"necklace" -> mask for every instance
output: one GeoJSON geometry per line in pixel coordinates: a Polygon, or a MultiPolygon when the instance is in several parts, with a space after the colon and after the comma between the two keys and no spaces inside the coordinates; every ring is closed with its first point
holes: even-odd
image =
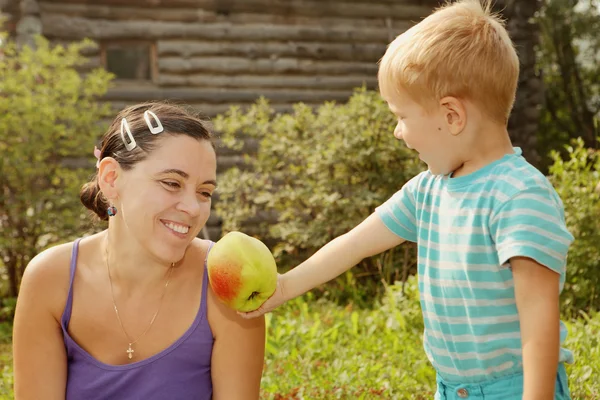
{"type": "Polygon", "coordinates": [[[140,340],[149,330],[152,326],[160,310],[161,305],[166,293],[167,288],[169,284],[173,268],[176,263],[172,263],[170,267],[169,266],[168,276],[158,307],[152,318],[150,323],[146,329],[137,339],[133,340],[130,337],[127,333],[122,323],[116,303],[114,294],[111,274],[108,259],[108,249],[106,255],[106,261],[109,279],[112,298],[114,308],[117,318],[122,330],[128,341],[128,347],[126,351],[128,358],[132,359],[135,351],[132,346],[140,340]]]}

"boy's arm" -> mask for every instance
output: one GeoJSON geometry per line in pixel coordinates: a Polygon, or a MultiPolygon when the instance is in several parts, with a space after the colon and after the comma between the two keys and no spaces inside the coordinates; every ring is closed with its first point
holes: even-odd
{"type": "Polygon", "coordinates": [[[523,400],[553,399],[558,362],[559,346],[559,274],[538,263],[532,259],[524,257],[515,257],[510,260],[515,288],[516,303],[518,310],[521,329],[521,333],[524,373],[524,389],[523,400]]]}
{"type": "Polygon", "coordinates": [[[307,260],[287,273],[278,277],[277,288],[274,294],[256,310],[249,312],[238,312],[243,318],[254,318],[271,311],[290,299],[297,297],[317,286],[335,278],[355,265],[363,259],[380,253],[403,243],[405,240],[388,229],[377,213],[373,213],[360,224],[347,233],[336,238],[323,247],[307,260]]]}
{"type": "Polygon", "coordinates": [[[245,313],[239,313],[246,318],[253,318],[271,311],[285,302],[337,277],[358,263],[365,258],[378,254],[399,245],[407,240],[416,242],[418,229],[416,216],[417,194],[419,186],[424,173],[414,177],[364,221],[347,233],[340,236],[328,243],[307,260],[295,268],[283,275],[279,275],[275,293],[256,310],[245,313]]]}
{"type": "Polygon", "coordinates": [[[566,226],[562,204],[551,187],[532,180],[523,184],[525,188],[503,204],[491,219],[490,229],[495,241],[500,265],[509,260],[512,269],[516,303],[520,322],[524,376],[524,400],[543,399],[553,399],[560,349],[559,297],[561,282],[564,278],[567,253],[573,238],[566,226]]]}
{"type": "Polygon", "coordinates": [[[338,237],[327,244],[307,260],[281,277],[281,282],[286,300],[297,297],[314,288],[335,278],[351,268],[365,258],[378,254],[403,243],[405,240],[397,235],[387,228],[377,213],[373,213],[360,224],[347,233],[338,237]]]}

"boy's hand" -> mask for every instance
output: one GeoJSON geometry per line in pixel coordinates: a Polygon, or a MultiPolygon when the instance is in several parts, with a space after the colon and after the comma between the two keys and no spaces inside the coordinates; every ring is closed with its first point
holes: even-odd
{"type": "Polygon", "coordinates": [[[268,312],[270,312],[288,300],[285,296],[284,284],[283,283],[282,275],[278,274],[277,280],[276,289],[272,296],[269,298],[256,310],[248,312],[238,312],[238,314],[244,318],[248,319],[258,317],[268,312]]]}

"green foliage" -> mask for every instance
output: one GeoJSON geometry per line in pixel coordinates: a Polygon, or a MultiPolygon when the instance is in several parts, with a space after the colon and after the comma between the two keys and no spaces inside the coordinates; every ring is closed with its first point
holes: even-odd
{"type": "Polygon", "coordinates": [[[575,360],[574,365],[567,365],[567,371],[569,375],[569,385],[573,399],[600,399],[600,381],[598,378],[600,375],[600,338],[598,334],[600,331],[600,313],[595,313],[590,315],[580,312],[577,319],[567,324],[569,334],[565,343],[565,347],[573,351],[575,360]]]}
{"type": "Polygon", "coordinates": [[[29,260],[48,244],[71,237],[82,223],[82,209],[78,204],[78,189],[91,172],[69,166],[69,162],[83,154],[90,157],[99,132],[98,121],[109,113],[109,105],[98,100],[107,90],[112,75],[100,69],[83,76],[77,69],[87,61],[81,54],[82,49],[93,44],[87,41],[67,46],[51,46],[45,38],[37,37],[35,47],[19,47],[11,41],[2,43],[0,57],[0,184],[0,229],[3,233],[0,237],[0,256],[8,272],[11,296],[16,296],[20,277],[29,260]]]}
{"type": "Polygon", "coordinates": [[[599,2],[592,0],[545,0],[536,18],[540,29],[540,38],[537,55],[537,67],[543,79],[545,99],[542,110],[538,140],[540,154],[546,155],[552,150],[567,144],[572,138],[582,137],[588,147],[594,147],[600,131],[598,125],[594,120],[600,118],[600,34],[600,21],[599,2]]]}
{"type": "Polygon", "coordinates": [[[600,309],[600,218],[600,155],[600,151],[586,148],[582,139],[573,140],[573,145],[566,147],[567,157],[561,158],[557,151],[552,152],[552,158],[554,162],[550,169],[551,174],[550,178],[563,201],[565,208],[565,215],[567,226],[575,238],[568,254],[567,279],[562,297],[566,312],[575,312],[579,310],[600,309]]]}
{"type": "Polygon", "coordinates": [[[262,382],[263,398],[288,399],[304,398],[319,399],[371,399],[375,398],[414,399],[432,399],[434,393],[435,373],[427,360],[421,345],[423,324],[416,292],[416,284],[413,278],[406,295],[402,295],[401,287],[392,286],[375,310],[354,309],[350,306],[342,307],[323,300],[315,301],[313,297],[298,298],[286,304],[274,314],[268,315],[268,335],[266,368],[262,382]]]}
{"type": "MultiPolygon", "coordinates": [[[[243,229],[245,222],[252,222],[261,238],[273,244],[274,252],[279,262],[291,256],[290,263],[298,261],[336,237],[350,230],[370,214],[422,168],[414,154],[401,143],[393,138],[394,117],[378,93],[362,89],[356,91],[346,104],[326,103],[315,110],[304,104],[295,104],[292,114],[276,114],[265,99],[260,99],[246,113],[236,106],[215,120],[215,129],[223,134],[223,140],[230,148],[239,148],[250,139],[259,143],[257,155],[246,157],[247,169],[234,168],[227,170],[220,179],[219,200],[215,208],[223,220],[223,232],[243,229]]],[[[362,264],[357,275],[349,279],[380,273],[376,260],[368,260],[362,264]]],[[[388,262],[379,265],[393,266],[388,262]]]]}
{"type": "MultiPolygon", "coordinates": [[[[372,310],[358,309],[350,305],[343,307],[322,299],[316,300],[312,293],[288,302],[271,314],[267,314],[267,339],[265,369],[263,374],[261,399],[277,400],[288,399],[432,399],[435,388],[435,373],[426,358],[422,345],[423,322],[418,297],[416,278],[411,276],[406,283],[404,295],[401,284],[389,286],[385,295],[372,310]]],[[[589,314],[579,313],[578,318],[567,322],[569,333],[564,347],[574,351],[575,363],[567,366],[572,399],[600,399],[600,337],[600,313],[589,314]]],[[[0,399],[11,399],[13,379],[11,349],[9,345],[0,344],[0,399]]]]}
{"type": "MultiPolygon", "coordinates": [[[[13,390],[13,380],[12,361],[12,357],[11,346],[8,344],[0,344],[0,400],[7,400],[14,399],[13,390]]],[[[3,339],[0,337],[0,341],[3,339]]]]}
{"type": "Polygon", "coordinates": [[[0,344],[4,343],[4,341],[9,342],[12,335],[12,321],[13,323],[17,299],[12,297],[7,297],[9,298],[0,299],[0,344]]]}

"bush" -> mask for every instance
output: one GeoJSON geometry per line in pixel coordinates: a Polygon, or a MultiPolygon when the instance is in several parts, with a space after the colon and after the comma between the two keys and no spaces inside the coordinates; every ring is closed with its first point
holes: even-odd
{"type": "Polygon", "coordinates": [[[99,68],[83,76],[77,70],[88,61],[80,52],[92,42],[73,43],[67,47],[50,45],[44,37],[38,37],[33,48],[26,46],[20,47],[11,41],[2,42],[0,49],[0,157],[0,232],[0,257],[9,277],[9,296],[16,297],[22,274],[29,261],[46,246],[69,238],[81,229],[83,209],[79,203],[78,192],[80,186],[87,178],[89,171],[74,167],[73,161],[83,154],[89,158],[91,168],[94,143],[100,132],[99,120],[109,112],[109,106],[98,101],[107,89],[111,75],[99,68]]]}
{"type": "MultiPolygon", "coordinates": [[[[238,149],[248,140],[259,141],[258,154],[246,158],[247,169],[231,168],[222,175],[216,211],[223,220],[223,231],[247,229],[250,221],[262,239],[272,243],[279,265],[297,263],[334,238],[348,231],[364,219],[423,168],[415,155],[400,142],[393,138],[394,117],[378,93],[362,89],[356,91],[346,104],[327,103],[314,110],[303,104],[295,104],[292,114],[276,114],[265,99],[258,100],[246,113],[236,106],[215,120],[215,129],[223,133],[223,141],[229,147],[238,149]]],[[[372,281],[378,281],[383,277],[389,282],[399,279],[399,265],[411,265],[412,254],[396,248],[383,257],[377,257],[363,262],[355,275],[349,274],[341,278],[350,281],[367,277],[372,281]]],[[[366,295],[360,292],[357,297],[366,295]]]]}
{"type": "Polygon", "coordinates": [[[563,310],[568,314],[572,314],[578,310],[600,309],[600,218],[600,154],[598,150],[586,149],[582,139],[573,140],[573,145],[566,147],[568,157],[563,160],[556,151],[552,153],[553,164],[550,169],[551,174],[550,178],[563,201],[565,208],[565,216],[567,225],[575,239],[568,255],[567,272],[567,278],[562,296],[563,302],[563,310]]]}
{"type": "Polygon", "coordinates": [[[578,312],[578,319],[574,319],[567,324],[569,334],[565,343],[565,347],[573,351],[575,360],[574,365],[567,365],[567,371],[569,375],[569,383],[573,399],[600,399],[600,381],[598,378],[600,375],[600,339],[598,335],[600,331],[600,313],[592,313],[590,316],[583,312],[578,312]]]}

